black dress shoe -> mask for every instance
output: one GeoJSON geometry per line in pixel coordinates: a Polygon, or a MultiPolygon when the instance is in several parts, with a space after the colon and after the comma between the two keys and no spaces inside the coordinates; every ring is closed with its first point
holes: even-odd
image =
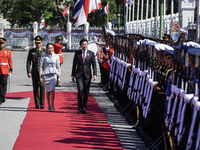
{"type": "Polygon", "coordinates": [[[77,112],[78,114],[82,113],[82,109],[80,107],[77,112]]]}
{"type": "Polygon", "coordinates": [[[87,112],[86,111],[82,111],[82,114],[87,114],[87,112]]]}
{"type": "Polygon", "coordinates": [[[35,108],[38,109],[39,109],[39,105],[36,105],[35,108]]]}
{"type": "Polygon", "coordinates": [[[86,110],[87,109],[83,108],[82,114],[87,114],[86,110]]]}
{"type": "Polygon", "coordinates": [[[2,99],[1,102],[4,103],[5,101],[5,99],[2,99]]]}
{"type": "Polygon", "coordinates": [[[40,109],[44,109],[44,105],[40,105],[40,109]]]}

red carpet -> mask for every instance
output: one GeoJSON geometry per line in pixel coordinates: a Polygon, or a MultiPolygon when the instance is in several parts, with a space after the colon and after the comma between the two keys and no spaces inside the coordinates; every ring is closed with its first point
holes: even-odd
{"type": "Polygon", "coordinates": [[[108,123],[108,120],[103,112],[102,112],[94,98],[90,94],[88,102],[87,114],[77,114],[77,92],[56,92],[55,99],[55,104],[56,112],[47,112],[47,103],[45,99],[46,108],[42,110],[40,109],[34,109],[34,101],[32,92],[21,92],[19,93],[9,93],[8,98],[31,97],[31,99],[28,108],[27,114],[25,118],[21,127],[20,133],[13,148],[13,150],[71,150],[78,150],[82,149],[87,150],[93,149],[112,150],[121,150],[123,149],[115,133],[108,123]]]}

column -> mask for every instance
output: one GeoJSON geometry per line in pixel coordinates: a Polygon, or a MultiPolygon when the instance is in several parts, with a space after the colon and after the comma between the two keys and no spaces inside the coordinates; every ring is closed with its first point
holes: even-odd
{"type": "MultiPolygon", "coordinates": [[[[147,23],[148,15],[148,10],[149,0],[147,0],[146,7],[146,17],[145,30],[145,36],[148,36],[147,30],[147,26],[148,22],[147,23]]],[[[149,28],[148,31],[150,30],[149,28]]]]}
{"type": "Polygon", "coordinates": [[[143,34],[142,30],[143,32],[143,22],[144,24],[143,19],[143,6],[144,0],[141,0],[141,22],[140,20],[141,24],[141,33],[143,34]]]}
{"type": "Polygon", "coordinates": [[[88,21],[85,25],[84,23],[84,38],[88,40],[88,35],[89,29],[89,25],[88,21]]]}
{"type": "Polygon", "coordinates": [[[71,29],[72,25],[71,22],[67,22],[67,38],[68,42],[67,44],[67,48],[70,52],[71,48],[71,29]]]}
{"type": "Polygon", "coordinates": [[[197,19],[196,32],[197,33],[196,38],[196,42],[199,42],[200,40],[200,0],[197,0],[197,19]]]}
{"type": "Polygon", "coordinates": [[[152,38],[154,33],[152,32],[153,26],[153,0],[151,0],[151,26],[150,33],[151,31],[151,36],[152,38]]]}
{"type": "Polygon", "coordinates": [[[3,33],[4,26],[3,28],[3,23],[0,23],[0,37],[4,37],[4,31],[3,33]]]}
{"type": "Polygon", "coordinates": [[[165,29],[166,25],[165,27],[165,22],[166,8],[166,0],[164,0],[163,7],[163,30],[165,34],[165,29]]]}
{"type": "Polygon", "coordinates": [[[139,8],[140,0],[138,0],[137,13],[137,26],[136,31],[137,29],[136,33],[140,33],[139,32],[138,30],[139,30],[138,26],[139,14],[139,8]]]}
{"type": "Polygon", "coordinates": [[[196,0],[181,0],[181,6],[180,10],[182,15],[182,24],[181,28],[185,29],[186,31],[187,29],[188,24],[194,17],[195,1],[196,0]]]}
{"type": "Polygon", "coordinates": [[[107,23],[107,28],[111,30],[112,28],[112,23],[110,22],[107,23]]]}
{"type": "Polygon", "coordinates": [[[131,20],[131,5],[129,5],[129,23],[131,20]]]}
{"type": "MultiPolygon", "coordinates": [[[[38,24],[39,23],[35,22],[33,24],[33,32],[34,36],[33,34],[34,38],[37,36],[38,32],[38,24]]],[[[34,47],[34,43],[35,43],[33,38],[33,45],[34,47]]]]}

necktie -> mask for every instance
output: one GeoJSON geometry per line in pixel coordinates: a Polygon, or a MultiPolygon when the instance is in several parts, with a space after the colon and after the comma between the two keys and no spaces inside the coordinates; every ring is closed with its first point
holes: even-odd
{"type": "Polygon", "coordinates": [[[85,52],[84,50],[83,57],[83,62],[85,62],[85,52]]]}

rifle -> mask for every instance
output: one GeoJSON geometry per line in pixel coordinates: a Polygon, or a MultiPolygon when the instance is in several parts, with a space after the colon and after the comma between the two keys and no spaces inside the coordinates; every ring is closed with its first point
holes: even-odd
{"type": "Polygon", "coordinates": [[[127,37],[126,43],[125,46],[126,44],[125,51],[125,58],[126,56],[125,60],[128,64],[130,62],[129,57],[129,41],[127,37]]]}
{"type": "Polygon", "coordinates": [[[99,9],[99,13],[101,21],[102,28],[103,34],[105,41],[107,47],[108,45],[106,35],[105,26],[105,22],[103,16],[102,18],[103,14],[102,16],[103,12],[103,9],[99,9]]]}
{"type": "MultiPolygon", "coordinates": [[[[198,51],[195,56],[195,78],[199,78],[199,58],[198,51]]],[[[199,87],[197,86],[200,84],[196,83],[195,86],[195,96],[198,96],[198,91],[199,87]]],[[[199,93],[199,95],[200,95],[200,94],[199,93]]],[[[200,99],[199,98],[199,100],[200,100],[200,99]]]]}
{"type": "Polygon", "coordinates": [[[153,51],[154,47],[152,45],[149,52],[150,52],[150,57],[149,70],[149,78],[153,78],[152,77],[153,63],[153,51]]]}
{"type": "Polygon", "coordinates": [[[152,52],[152,63],[153,67],[152,65],[153,70],[152,68],[152,73],[154,73],[154,76],[152,77],[153,81],[157,81],[157,76],[158,70],[156,68],[157,64],[156,53],[155,47],[153,47],[152,52]]]}
{"type": "Polygon", "coordinates": [[[188,85],[186,93],[189,94],[191,93],[191,83],[190,72],[191,68],[189,63],[189,59],[188,52],[186,52],[185,59],[185,80],[186,80],[188,85]]]}
{"type": "Polygon", "coordinates": [[[123,59],[122,48],[122,38],[123,37],[119,36],[119,59],[123,60],[121,59],[123,59]]]}
{"type": "Polygon", "coordinates": [[[122,52],[122,60],[126,62],[125,54],[126,46],[125,48],[126,44],[126,37],[123,37],[122,35],[122,46],[121,44],[122,49],[121,54],[122,52]]]}
{"type": "Polygon", "coordinates": [[[113,41],[114,43],[114,56],[117,57],[118,55],[118,49],[117,51],[118,45],[118,37],[119,36],[115,35],[115,40],[113,41]]]}

